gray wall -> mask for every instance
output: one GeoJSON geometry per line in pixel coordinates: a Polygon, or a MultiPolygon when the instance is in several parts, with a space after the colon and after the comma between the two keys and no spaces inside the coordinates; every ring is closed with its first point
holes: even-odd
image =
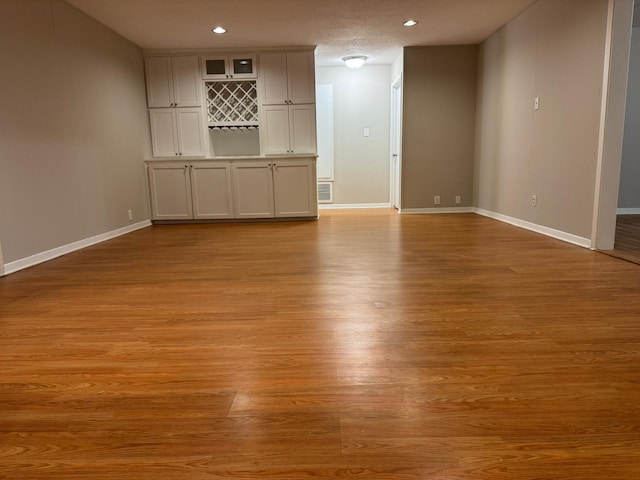
{"type": "Polygon", "coordinates": [[[0,5],[0,106],[0,238],[6,263],[128,225],[127,210],[133,209],[136,222],[148,218],[143,160],[149,144],[142,53],[139,48],[61,0],[1,0],[0,5]]]}
{"type": "Polygon", "coordinates": [[[607,0],[563,0],[540,0],[519,17],[490,37],[481,47],[476,155],[474,174],[474,202],[477,207],[586,238],[590,238],[593,215],[607,15],[607,0]],[[533,111],[535,96],[541,97],[541,110],[533,111]],[[537,194],[538,204],[534,209],[531,204],[532,194],[537,194]]]}
{"type": "Polygon", "coordinates": [[[333,84],[334,110],[334,204],[345,204],[389,203],[390,113],[390,65],[366,65],[356,70],[343,67],[316,67],[316,84],[333,84]],[[364,127],[370,128],[370,137],[363,137],[364,127]]]}
{"type": "Polygon", "coordinates": [[[435,208],[434,196],[441,195],[441,207],[455,207],[455,195],[462,196],[462,206],[470,206],[472,198],[472,177],[474,153],[477,65],[477,46],[473,45],[461,46],[409,47],[404,50],[402,165],[402,209],[425,208],[435,208]]]}
{"type": "MultiPolygon", "coordinates": [[[[640,28],[634,28],[632,38],[626,113],[620,188],[618,204],[618,208],[640,208],[640,28]]],[[[640,8],[636,7],[639,12],[640,8]]]]}

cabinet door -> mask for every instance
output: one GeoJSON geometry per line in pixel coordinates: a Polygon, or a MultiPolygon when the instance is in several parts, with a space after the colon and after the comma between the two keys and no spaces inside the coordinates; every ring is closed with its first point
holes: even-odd
{"type": "Polygon", "coordinates": [[[233,208],[231,174],[231,165],[227,162],[201,162],[190,165],[191,181],[191,187],[193,203],[193,217],[196,219],[218,219],[233,218],[233,208]]]}
{"type": "Polygon", "coordinates": [[[273,181],[271,163],[261,162],[238,162],[233,165],[232,175],[233,180],[236,214],[236,218],[269,218],[274,217],[273,181]]]}
{"type": "Polygon", "coordinates": [[[290,149],[292,153],[301,154],[315,154],[317,149],[316,142],[316,124],[315,105],[289,105],[290,133],[290,149]]]}
{"type": "Polygon", "coordinates": [[[163,109],[149,109],[151,133],[153,157],[159,157],[174,156],[178,155],[178,142],[175,124],[175,109],[169,108],[163,109]]]}
{"type": "Polygon", "coordinates": [[[230,77],[236,79],[248,79],[257,78],[256,61],[255,55],[234,55],[229,57],[228,62],[230,77]]]}
{"type": "Polygon", "coordinates": [[[179,155],[196,157],[201,156],[205,156],[204,129],[204,125],[202,111],[200,108],[175,108],[175,113],[177,130],[178,146],[178,151],[179,155]]]}
{"type": "Polygon", "coordinates": [[[191,191],[190,186],[188,165],[181,162],[168,162],[160,164],[156,164],[148,167],[149,183],[151,200],[152,216],[152,220],[187,220],[193,218],[192,211],[191,191]]]}
{"type": "Polygon", "coordinates": [[[180,107],[199,107],[202,105],[201,98],[201,89],[202,87],[199,73],[198,56],[185,56],[183,57],[172,57],[172,63],[173,75],[174,97],[175,106],[180,107]]]}
{"type": "Polygon", "coordinates": [[[315,75],[314,58],[312,52],[293,52],[287,54],[288,101],[294,104],[306,104],[315,103],[315,75]]]}
{"type": "Polygon", "coordinates": [[[224,80],[229,78],[229,71],[228,58],[225,54],[220,56],[206,56],[201,58],[202,64],[202,78],[210,80],[224,80]]]}
{"type": "Polygon", "coordinates": [[[263,107],[263,120],[262,125],[264,146],[263,151],[266,155],[291,153],[290,142],[289,137],[290,133],[289,120],[289,106],[285,105],[271,105],[263,107]]]}
{"type": "Polygon", "coordinates": [[[317,217],[317,182],[315,168],[315,162],[311,160],[304,160],[286,161],[276,161],[273,172],[274,184],[275,212],[276,217],[317,217]]]}
{"type": "Polygon", "coordinates": [[[288,101],[287,68],[286,55],[279,53],[268,53],[264,54],[260,54],[259,61],[260,75],[262,86],[262,104],[284,104],[288,101]]]}
{"type": "Polygon", "coordinates": [[[152,108],[173,106],[174,100],[173,92],[174,92],[171,57],[149,57],[145,59],[146,81],[147,91],[148,107],[152,108]]]}

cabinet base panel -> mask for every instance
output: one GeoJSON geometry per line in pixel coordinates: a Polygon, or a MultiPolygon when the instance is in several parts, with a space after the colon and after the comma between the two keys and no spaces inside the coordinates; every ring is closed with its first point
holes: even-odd
{"type": "Polygon", "coordinates": [[[236,223],[261,223],[286,222],[315,221],[319,219],[319,216],[313,216],[311,217],[298,217],[276,218],[240,219],[217,219],[195,220],[153,220],[150,222],[154,225],[188,224],[213,224],[236,223]]]}

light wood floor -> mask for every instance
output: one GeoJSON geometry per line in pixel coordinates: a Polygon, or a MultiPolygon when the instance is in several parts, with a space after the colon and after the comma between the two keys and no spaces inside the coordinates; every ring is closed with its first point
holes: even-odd
{"type": "Polygon", "coordinates": [[[400,216],[386,211],[324,212],[320,221],[307,223],[163,226],[145,229],[0,279],[0,479],[99,479],[172,480],[212,479],[531,480],[638,480],[640,476],[640,266],[475,215],[400,216]]]}

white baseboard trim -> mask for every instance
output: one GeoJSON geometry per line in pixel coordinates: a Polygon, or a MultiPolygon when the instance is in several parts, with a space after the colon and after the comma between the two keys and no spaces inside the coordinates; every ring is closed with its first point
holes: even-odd
{"type": "Polygon", "coordinates": [[[462,213],[473,213],[473,207],[443,207],[441,208],[419,208],[401,209],[399,213],[409,215],[430,214],[439,214],[462,213]]]}
{"type": "Polygon", "coordinates": [[[332,209],[372,209],[387,208],[391,208],[390,203],[367,203],[365,204],[319,204],[319,209],[331,210],[332,209]]]}
{"type": "Polygon", "coordinates": [[[474,207],[473,212],[477,214],[519,227],[528,230],[554,238],[559,240],[585,248],[591,248],[591,240],[587,238],[582,237],[558,230],[536,224],[523,220],[494,212],[474,207]]]}
{"type": "Polygon", "coordinates": [[[4,276],[64,255],[126,234],[152,225],[148,219],[125,227],[91,237],[65,245],[43,252],[18,260],[8,263],[4,265],[4,276]]]}
{"type": "Polygon", "coordinates": [[[617,214],[620,215],[640,215],[640,208],[618,208],[617,210],[617,214]]]}

